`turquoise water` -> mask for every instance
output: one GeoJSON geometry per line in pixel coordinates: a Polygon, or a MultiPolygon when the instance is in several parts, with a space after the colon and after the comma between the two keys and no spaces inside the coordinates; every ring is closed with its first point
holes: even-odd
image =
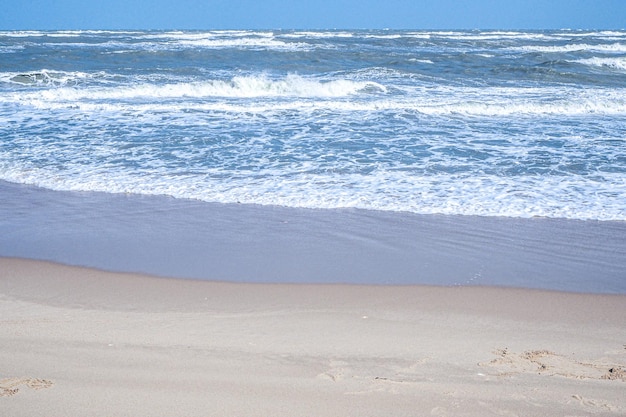
{"type": "Polygon", "coordinates": [[[323,209],[350,207],[397,212],[517,217],[547,217],[590,220],[626,220],[626,31],[462,32],[387,31],[252,31],[180,32],[34,31],[30,32],[0,32],[0,180],[52,189],[162,195],[219,203],[240,203],[323,209]]]}

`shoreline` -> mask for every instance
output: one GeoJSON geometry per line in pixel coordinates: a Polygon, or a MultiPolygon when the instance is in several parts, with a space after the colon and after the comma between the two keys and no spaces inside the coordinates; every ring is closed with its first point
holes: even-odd
{"type": "Polygon", "coordinates": [[[626,411],[623,391],[626,380],[626,346],[623,338],[626,319],[626,295],[579,294],[509,288],[316,284],[227,283],[154,277],[127,273],[115,273],[30,260],[0,258],[0,408],[12,416],[62,416],[66,415],[121,416],[274,416],[315,415],[319,416],[454,415],[478,416],[497,414],[536,416],[551,415],[623,415],[626,411]]]}
{"type": "Polygon", "coordinates": [[[215,204],[166,197],[54,191],[0,181],[0,256],[37,259],[120,272],[133,272],[170,277],[236,282],[377,284],[386,285],[497,286],[556,290],[585,293],[607,293],[626,294],[626,222],[604,222],[535,218],[530,219],[427,215],[346,209],[340,210],[318,210],[260,206],[215,204]]]}

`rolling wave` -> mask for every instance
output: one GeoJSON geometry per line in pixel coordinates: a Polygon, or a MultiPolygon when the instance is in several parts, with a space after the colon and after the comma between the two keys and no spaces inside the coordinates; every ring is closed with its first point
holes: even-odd
{"type": "MultiPolygon", "coordinates": [[[[405,111],[429,115],[452,115],[459,114],[475,116],[548,115],[575,116],[589,114],[626,115],[626,88],[599,88],[575,89],[559,87],[492,87],[486,88],[394,85],[392,81],[380,83],[375,81],[353,80],[345,78],[322,80],[294,75],[273,79],[263,75],[234,77],[230,79],[172,83],[124,83],[120,85],[112,81],[118,76],[102,72],[93,73],[40,71],[30,74],[0,73],[0,81],[47,87],[42,89],[15,91],[0,96],[0,103],[55,109],[70,108],[94,111],[98,109],[109,111],[178,111],[186,110],[268,113],[287,110],[298,111],[364,112],[405,111]]],[[[608,61],[612,66],[624,61],[608,61]]],[[[600,60],[593,63],[607,65],[605,61],[600,60]]]]}
{"type": "MultiPolygon", "coordinates": [[[[309,79],[295,75],[289,75],[281,79],[271,79],[265,76],[238,76],[228,80],[215,80],[192,82],[157,84],[135,84],[101,88],[97,87],[76,88],[72,87],[53,88],[34,92],[13,93],[4,98],[12,97],[14,101],[23,102],[33,101],[54,103],[75,102],[81,100],[111,100],[181,98],[179,99],[220,97],[235,98],[278,97],[301,97],[305,98],[328,97],[344,97],[361,93],[385,93],[386,89],[383,85],[370,81],[353,81],[344,79],[324,81],[309,79]]],[[[95,77],[91,74],[79,73],[63,73],[43,71],[29,74],[0,74],[0,79],[9,80],[13,83],[61,86],[76,84],[81,80],[95,77]]],[[[99,74],[102,79],[104,74],[99,74]]]]}

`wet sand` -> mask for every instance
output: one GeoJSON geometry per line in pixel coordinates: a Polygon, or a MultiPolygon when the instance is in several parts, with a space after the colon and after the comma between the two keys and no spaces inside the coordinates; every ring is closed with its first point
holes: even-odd
{"type": "Polygon", "coordinates": [[[459,285],[499,286],[594,293],[626,293],[626,222],[605,222],[536,218],[524,219],[434,215],[356,210],[317,210],[232,204],[215,204],[167,197],[49,191],[39,188],[0,182],[0,255],[44,260],[121,272],[137,272],[169,277],[241,282],[378,284],[405,285],[421,284],[450,286],[459,285]]]}

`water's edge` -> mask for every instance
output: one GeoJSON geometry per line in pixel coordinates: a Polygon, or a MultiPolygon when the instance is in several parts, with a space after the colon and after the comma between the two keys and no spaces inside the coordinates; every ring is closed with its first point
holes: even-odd
{"type": "Polygon", "coordinates": [[[596,293],[626,293],[626,222],[604,222],[538,218],[528,219],[464,216],[424,215],[351,209],[337,210],[317,210],[230,204],[216,204],[164,197],[98,193],[59,192],[0,181],[0,256],[30,258],[121,272],[137,272],[170,277],[247,282],[337,283],[362,284],[490,285],[596,293]]]}

